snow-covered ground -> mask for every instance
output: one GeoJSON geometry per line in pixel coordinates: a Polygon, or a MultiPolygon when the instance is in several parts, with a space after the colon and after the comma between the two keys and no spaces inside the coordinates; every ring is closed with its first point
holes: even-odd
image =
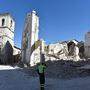
{"type": "MultiPolygon", "coordinates": [[[[39,82],[38,77],[34,77],[30,76],[27,74],[26,74],[21,70],[24,70],[16,67],[15,68],[10,66],[0,66],[0,90],[40,90],[39,87],[39,82]]],[[[68,80],[54,79],[46,78],[46,81],[45,90],[90,90],[90,77],[85,77],[87,78],[79,78],[68,80]]]]}
{"type": "Polygon", "coordinates": [[[0,65],[0,70],[7,70],[18,69],[20,67],[14,66],[16,67],[12,67],[8,65],[0,65]]]}

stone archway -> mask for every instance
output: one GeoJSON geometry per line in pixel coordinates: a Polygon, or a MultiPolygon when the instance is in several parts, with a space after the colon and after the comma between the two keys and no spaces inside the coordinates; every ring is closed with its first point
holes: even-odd
{"type": "Polygon", "coordinates": [[[69,56],[73,56],[74,54],[75,43],[72,41],[71,41],[67,44],[68,48],[68,54],[69,56]]]}

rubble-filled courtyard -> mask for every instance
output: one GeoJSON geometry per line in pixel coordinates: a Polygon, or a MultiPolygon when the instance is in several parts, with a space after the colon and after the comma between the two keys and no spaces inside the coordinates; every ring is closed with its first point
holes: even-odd
{"type": "MultiPolygon", "coordinates": [[[[0,65],[0,90],[41,90],[39,89],[39,85],[38,81],[39,83],[38,77],[33,77],[27,73],[25,73],[26,71],[25,69],[17,68],[18,67],[5,66],[1,65],[3,66],[0,65]]],[[[65,79],[58,79],[46,78],[45,90],[90,90],[90,77],[83,77],[81,78],[65,79]]]]}

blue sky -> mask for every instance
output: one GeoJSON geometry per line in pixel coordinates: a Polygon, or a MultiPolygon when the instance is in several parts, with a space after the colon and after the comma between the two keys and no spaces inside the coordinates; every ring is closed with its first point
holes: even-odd
{"type": "Polygon", "coordinates": [[[48,43],[53,43],[55,42],[67,40],[76,39],[80,41],[83,40],[84,42],[84,37],[86,32],[90,30],[90,0],[0,0],[0,13],[1,13],[9,12],[14,18],[16,23],[15,30],[15,45],[18,45],[16,46],[21,47],[22,33],[22,32],[24,28],[24,24],[25,18],[27,13],[33,11],[31,10],[36,10],[40,18],[40,28],[39,37],[44,39],[48,45],[48,43]]]}

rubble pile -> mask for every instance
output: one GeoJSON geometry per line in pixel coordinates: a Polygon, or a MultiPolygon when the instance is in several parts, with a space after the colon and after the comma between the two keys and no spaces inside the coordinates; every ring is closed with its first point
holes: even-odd
{"type": "MultiPolygon", "coordinates": [[[[72,61],[60,60],[58,61],[52,61],[54,62],[50,61],[47,61],[46,64],[47,65],[46,74],[45,72],[46,77],[50,78],[54,78],[67,79],[73,78],[82,77],[90,76],[90,69],[85,69],[79,68],[85,65],[90,64],[90,60],[86,61],[82,61],[76,62],[72,61]]],[[[24,67],[24,72],[28,74],[30,75],[28,76],[32,76],[37,77],[38,75],[36,69],[37,66],[33,66],[35,67],[25,68],[24,67]]]]}
{"type": "Polygon", "coordinates": [[[67,78],[68,79],[69,78],[73,78],[80,77],[89,76],[90,75],[90,71],[89,70],[81,69],[80,67],[84,66],[86,64],[84,62],[86,61],[78,62],[68,61],[60,60],[62,61],[58,61],[50,62],[51,61],[47,62],[47,66],[46,75],[47,77],[58,78],[64,79],[67,78]]]}
{"type": "Polygon", "coordinates": [[[84,59],[84,43],[83,42],[79,42],[76,40],[72,40],[68,41],[60,42],[54,44],[50,44],[47,46],[47,50],[45,52],[46,61],[50,60],[53,61],[61,60],[61,59],[65,60],[69,60],[78,61],[82,60],[83,57],[84,59]]]}

